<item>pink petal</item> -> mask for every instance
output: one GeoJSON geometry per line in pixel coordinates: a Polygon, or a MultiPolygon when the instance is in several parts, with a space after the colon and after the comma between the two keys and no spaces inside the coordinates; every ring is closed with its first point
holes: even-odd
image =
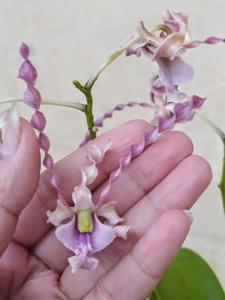
{"type": "Polygon", "coordinates": [[[77,253],[77,250],[79,246],[79,233],[76,229],[75,218],[75,214],[73,218],[70,222],[69,222],[65,224],[61,225],[56,229],[55,233],[57,238],[62,242],[64,246],[75,253],[77,253]]]}
{"type": "Polygon", "coordinates": [[[97,215],[102,217],[106,219],[109,223],[110,225],[114,225],[123,221],[124,219],[120,217],[119,216],[116,211],[115,208],[115,202],[110,201],[110,202],[107,203],[102,205],[97,211],[97,215]]]}
{"type": "Polygon", "coordinates": [[[92,253],[98,252],[102,250],[108,246],[110,244],[111,244],[116,237],[115,230],[114,228],[108,225],[106,225],[100,222],[96,215],[94,215],[94,222],[95,220],[94,230],[91,235],[93,249],[92,253]]]}
{"type": "Polygon", "coordinates": [[[54,226],[58,226],[63,222],[68,219],[72,217],[73,213],[70,207],[68,207],[64,205],[58,200],[57,202],[57,206],[55,210],[53,211],[47,211],[47,217],[48,215],[47,223],[50,223],[54,225],[54,226]]]}
{"type": "Polygon", "coordinates": [[[177,86],[183,83],[192,79],[194,75],[194,72],[192,67],[190,66],[180,58],[175,58],[174,60],[170,61],[171,60],[164,58],[162,58],[156,61],[158,62],[160,68],[159,69],[159,75],[161,82],[165,85],[170,89],[173,89],[174,86],[177,86]]]}

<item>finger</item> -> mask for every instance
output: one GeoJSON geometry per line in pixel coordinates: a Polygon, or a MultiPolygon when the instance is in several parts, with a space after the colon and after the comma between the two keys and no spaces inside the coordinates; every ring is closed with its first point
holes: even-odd
{"type": "MultiPolygon", "coordinates": [[[[17,241],[24,245],[31,245],[38,241],[49,229],[51,226],[45,222],[47,221],[46,211],[55,209],[56,203],[56,195],[50,186],[47,172],[44,172],[41,177],[39,186],[31,202],[23,212],[19,221],[14,238],[17,241]]],[[[98,137],[94,142],[102,150],[111,138],[112,146],[103,163],[99,164],[99,175],[95,183],[91,188],[94,189],[106,179],[111,171],[118,166],[119,159],[122,155],[126,154],[131,144],[136,143],[143,137],[143,134],[149,131],[151,127],[147,122],[140,120],[129,122],[98,137]]],[[[61,179],[62,189],[66,194],[69,201],[71,201],[71,196],[74,186],[79,184],[81,179],[80,169],[86,164],[86,156],[90,148],[90,143],[85,146],[77,150],[55,165],[55,170],[61,179]]]]}
{"type": "MultiPolygon", "coordinates": [[[[120,178],[114,182],[112,189],[109,194],[108,201],[112,200],[117,202],[117,209],[122,214],[132,206],[160,181],[187,156],[191,154],[192,150],[192,144],[189,138],[184,134],[177,132],[173,132],[163,136],[154,144],[145,150],[143,154],[135,159],[127,169],[125,169],[120,178]],[[124,202],[124,195],[130,195],[126,199],[124,202]]],[[[54,268],[60,272],[63,271],[67,263],[67,258],[70,252],[64,248],[60,242],[55,237],[54,230],[41,239],[35,247],[35,253],[53,268],[54,268]]],[[[100,187],[94,194],[95,200],[99,194],[100,187]]]]}
{"type": "MultiPolygon", "coordinates": [[[[144,235],[127,255],[105,276],[99,281],[94,289],[85,297],[83,299],[87,300],[96,299],[132,299],[136,300],[146,298],[156,285],[171,262],[172,262],[181,246],[189,230],[191,224],[189,219],[182,211],[172,210],[161,216],[154,226],[144,235]]],[[[73,297],[69,293],[68,297],[73,297]]]]}
{"type": "MultiPolygon", "coordinates": [[[[181,162],[178,167],[171,172],[164,180],[124,215],[127,224],[132,225],[136,233],[128,235],[128,239],[125,241],[118,239],[110,246],[102,252],[98,254],[99,264],[97,268],[92,271],[80,270],[74,275],[71,274],[71,269],[68,265],[61,278],[61,283],[64,289],[76,293],[77,297],[79,298],[93,288],[98,280],[116,264],[122,258],[126,255],[137,241],[145,234],[160,215],[171,209],[189,209],[207,186],[209,184],[211,177],[211,172],[208,163],[196,156],[190,156],[181,162]],[[85,280],[86,284],[82,285],[85,280]]],[[[57,251],[54,255],[62,262],[61,253],[57,251]]],[[[54,236],[52,236],[53,245],[56,246],[54,236]]],[[[64,265],[68,263],[65,258],[64,265]]],[[[53,249],[51,249],[51,253],[53,253],[53,249]]]]}
{"type": "Polygon", "coordinates": [[[2,254],[10,241],[15,230],[18,218],[21,212],[28,203],[37,187],[39,178],[40,166],[39,150],[36,138],[32,128],[24,119],[21,123],[21,134],[18,145],[14,153],[9,156],[1,156],[0,161],[0,167],[1,171],[0,176],[0,255],[2,254]]]}

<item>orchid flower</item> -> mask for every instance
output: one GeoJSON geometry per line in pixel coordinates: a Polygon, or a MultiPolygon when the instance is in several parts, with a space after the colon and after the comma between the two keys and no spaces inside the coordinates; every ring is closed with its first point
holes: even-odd
{"type": "Polygon", "coordinates": [[[167,11],[167,13],[163,17],[163,23],[157,26],[150,31],[147,29],[142,21],[138,24],[137,29],[136,39],[132,36],[130,41],[134,40],[134,42],[127,50],[127,55],[136,54],[134,55],[140,56],[142,52],[149,57],[154,60],[161,58],[167,58],[172,61],[174,58],[179,56],[184,53],[185,49],[185,44],[190,41],[190,36],[187,27],[188,26],[187,17],[180,13],[171,12],[167,11]],[[183,26],[180,25],[185,25],[185,30],[180,31],[183,26]]]}
{"type": "Polygon", "coordinates": [[[98,260],[90,255],[102,250],[112,243],[116,237],[127,238],[127,233],[130,227],[125,225],[117,225],[123,221],[123,218],[119,217],[115,209],[115,202],[108,202],[100,206],[95,206],[92,200],[92,194],[88,186],[93,182],[94,182],[98,174],[97,164],[102,161],[111,144],[110,141],[102,152],[94,143],[92,146],[92,150],[87,157],[90,164],[87,166],[82,168],[81,171],[82,178],[80,184],[74,188],[72,199],[74,204],[72,207],[66,206],[59,201],[54,212],[47,211],[48,222],[57,227],[55,234],[58,239],[63,243],[65,247],[72,251],[75,255],[68,258],[68,261],[74,274],[79,268],[89,269],[93,269],[98,265],[98,260]],[[103,219],[105,223],[101,223],[103,219]]]}

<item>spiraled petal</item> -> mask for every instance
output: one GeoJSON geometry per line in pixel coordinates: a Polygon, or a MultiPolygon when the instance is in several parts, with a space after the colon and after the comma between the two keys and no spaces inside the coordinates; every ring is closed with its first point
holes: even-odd
{"type": "Polygon", "coordinates": [[[53,211],[47,211],[47,217],[48,215],[47,223],[50,223],[54,225],[54,226],[58,226],[63,222],[68,219],[72,217],[73,213],[74,213],[70,207],[63,205],[58,199],[57,204],[57,206],[55,210],[53,211]]]}
{"type": "Polygon", "coordinates": [[[189,119],[192,114],[193,108],[192,101],[186,101],[188,102],[180,103],[176,103],[174,106],[174,112],[176,116],[176,122],[181,122],[185,120],[189,120],[189,119]]]}
{"type": "Polygon", "coordinates": [[[102,205],[96,212],[98,216],[100,216],[104,218],[108,221],[110,225],[115,225],[123,221],[124,219],[120,217],[119,216],[116,211],[115,208],[115,202],[110,201],[110,202],[107,203],[102,205]]]}
{"type": "Polygon", "coordinates": [[[169,90],[173,90],[174,87],[192,79],[194,75],[194,72],[192,67],[185,62],[180,58],[175,58],[174,60],[170,61],[171,60],[164,58],[162,58],[156,61],[158,62],[160,68],[159,69],[159,76],[161,81],[169,90]]]}
{"type": "Polygon", "coordinates": [[[158,120],[158,125],[159,131],[160,133],[170,129],[173,128],[174,124],[175,124],[176,118],[175,114],[170,115],[172,116],[166,117],[159,117],[158,120]]]}
{"type": "Polygon", "coordinates": [[[100,149],[97,145],[93,143],[91,146],[92,146],[92,150],[90,154],[90,158],[96,162],[96,164],[100,162],[104,159],[106,153],[110,148],[112,144],[112,141],[110,140],[109,139],[108,143],[107,143],[102,151],[100,149]]]}
{"type": "Polygon", "coordinates": [[[75,209],[78,211],[79,210],[89,210],[93,208],[94,206],[93,202],[92,201],[92,196],[91,191],[87,188],[86,183],[86,176],[84,172],[82,172],[82,179],[81,184],[75,187],[72,196],[73,201],[75,205],[75,209]]]}
{"type": "Polygon", "coordinates": [[[85,258],[79,255],[75,255],[68,258],[68,261],[71,267],[71,271],[72,273],[76,273],[78,269],[83,268],[83,269],[92,270],[96,268],[98,264],[99,261],[96,259],[92,257],[87,257],[85,258]]]}
{"type": "Polygon", "coordinates": [[[193,115],[193,105],[191,101],[190,102],[182,103],[177,103],[174,108],[174,110],[176,117],[176,122],[183,122],[187,121],[191,119],[193,115]]]}
{"type": "Polygon", "coordinates": [[[68,260],[69,263],[71,267],[71,271],[72,273],[76,273],[79,268],[81,267],[84,262],[82,258],[83,257],[77,256],[71,256],[73,257],[69,257],[68,260]]]}
{"type": "Polygon", "coordinates": [[[94,230],[91,235],[93,249],[92,253],[98,252],[102,250],[108,246],[110,244],[111,244],[116,237],[115,229],[112,226],[106,225],[100,222],[100,221],[96,215],[94,215],[94,230]]]}
{"type": "Polygon", "coordinates": [[[76,221],[75,214],[73,218],[70,222],[61,225],[56,229],[55,233],[57,238],[62,242],[64,246],[75,253],[80,253],[78,252],[79,246],[79,233],[76,228],[76,226],[75,219],[76,221]]]}
{"type": "Polygon", "coordinates": [[[128,232],[131,228],[130,226],[122,225],[118,225],[120,226],[116,226],[115,229],[116,236],[120,238],[127,239],[127,236],[128,232]]]}
{"type": "Polygon", "coordinates": [[[92,144],[91,146],[92,148],[91,152],[88,154],[88,158],[91,163],[89,166],[86,166],[82,168],[82,171],[86,178],[85,177],[86,181],[85,184],[88,185],[90,185],[96,178],[98,174],[98,168],[95,166],[103,160],[106,153],[109,149],[111,146],[111,141],[109,141],[106,145],[102,152],[96,144],[92,144]]]}
{"type": "Polygon", "coordinates": [[[89,269],[87,270],[92,270],[96,268],[99,262],[98,259],[97,259],[93,257],[89,257],[87,256],[85,261],[83,265],[82,264],[82,268],[89,269]]]}

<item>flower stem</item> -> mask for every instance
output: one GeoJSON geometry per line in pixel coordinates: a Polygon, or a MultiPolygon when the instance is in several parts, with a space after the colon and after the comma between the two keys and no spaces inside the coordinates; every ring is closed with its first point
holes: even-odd
{"type": "MultiPolygon", "coordinates": [[[[66,107],[75,109],[79,110],[85,113],[86,107],[87,106],[81,103],[77,103],[62,101],[60,101],[52,99],[43,99],[41,104],[46,105],[51,105],[55,106],[66,107]]],[[[0,100],[0,105],[3,104],[13,103],[18,102],[23,102],[23,100],[22,99],[12,98],[7,98],[9,99],[4,99],[0,100]]]]}
{"type": "Polygon", "coordinates": [[[85,85],[86,88],[91,89],[98,78],[103,71],[115,60],[122,54],[132,45],[136,42],[138,41],[138,36],[136,36],[134,37],[119,47],[116,51],[111,54],[105,62],[105,63],[102,64],[96,73],[91,76],[88,80],[85,85]]]}
{"type": "Polygon", "coordinates": [[[223,139],[222,142],[223,142],[224,154],[223,160],[222,173],[220,184],[218,186],[220,190],[222,197],[223,204],[224,214],[225,212],[225,139],[223,139]]]}
{"type": "Polygon", "coordinates": [[[92,140],[96,138],[96,130],[94,125],[93,106],[93,99],[91,91],[92,85],[91,87],[83,86],[79,81],[75,80],[73,83],[77,89],[78,89],[85,95],[87,103],[86,106],[85,111],[86,119],[88,127],[88,132],[89,130],[90,137],[92,140]]]}

